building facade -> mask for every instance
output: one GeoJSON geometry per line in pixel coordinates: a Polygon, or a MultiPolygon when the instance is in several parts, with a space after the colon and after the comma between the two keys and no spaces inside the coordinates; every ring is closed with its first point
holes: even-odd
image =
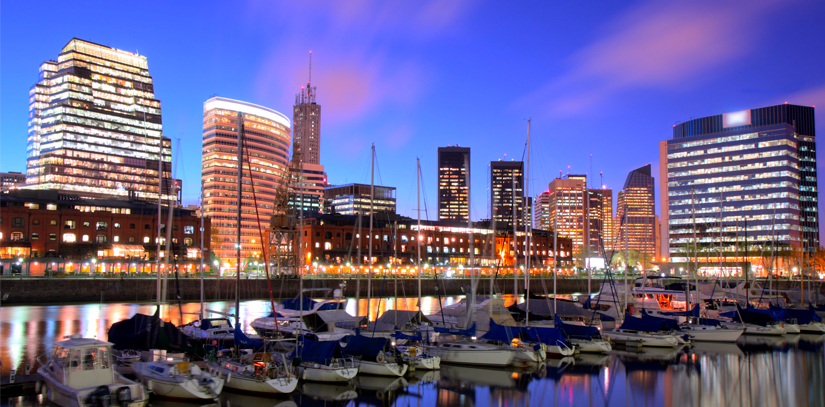
{"type": "Polygon", "coordinates": [[[25,185],[26,181],[26,177],[25,174],[17,172],[0,172],[0,190],[4,190],[21,186],[25,185]]]}
{"type": "Polygon", "coordinates": [[[589,213],[588,218],[590,223],[589,227],[591,251],[591,256],[596,255],[603,256],[605,252],[612,250],[614,237],[613,228],[613,206],[612,189],[603,188],[603,189],[588,189],[589,204],[587,206],[589,213]]]}
{"type": "Polygon", "coordinates": [[[299,211],[310,212],[322,212],[324,208],[324,189],[326,186],[326,175],[324,171],[324,166],[317,164],[302,163],[300,169],[300,178],[292,188],[290,195],[290,206],[299,211]]]}
{"type": "Polygon", "coordinates": [[[301,162],[309,164],[320,165],[321,128],[320,130],[321,118],[321,105],[316,102],[316,87],[311,86],[311,77],[307,83],[306,87],[302,87],[300,93],[296,95],[295,103],[293,109],[293,153],[299,153],[301,158],[301,162]]]}
{"type": "Polygon", "coordinates": [[[325,205],[327,212],[334,214],[350,215],[361,214],[369,215],[371,206],[374,213],[396,213],[396,188],[385,186],[374,186],[375,198],[371,199],[371,185],[353,183],[328,187],[324,188],[324,193],[325,205]]]}
{"type": "Polygon", "coordinates": [[[448,147],[438,147],[438,219],[446,221],[461,221],[465,222],[469,219],[470,201],[470,147],[448,146],[448,147]]]}
{"type": "Polygon", "coordinates": [[[698,251],[708,247],[716,247],[716,255],[710,253],[705,260],[711,263],[745,262],[743,246],[746,238],[756,248],[772,244],[801,247],[808,255],[819,248],[819,231],[814,108],[785,104],[694,119],[674,126],[672,139],[660,143],[660,173],[668,176],[661,183],[663,201],[661,209],[663,228],[667,230],[667,240],[662,240],[662,250],[668,252],[672,262],[687,262],[696,230],[698,251]],[[722,260],[718,255],[721,246],[722,260]]]}
{"type": "MultiPolygon", "coordinates": [[[[524,181],[523,162],[509,161],[494,161],[490,163],[491,197],[491,217],[495,224],[497,229],[513,227],[514,223],[521,229],[525,227],[525,209],[533,205],[525,205],[524,192],[524,181]]],[[[528,208],[526,212],[531,212],[528,208]]]]}
{"type": "Polygon", "coordinates": [[[585,244],[585,199],[586,180],[580,177],[556,178],[549,185],[549,222],[550,230],[557,230],[559,234],[572,240],[574,254],[579,254],[585,244]]]}
{"type": "MultiPolygon", "coordinates": [[[[39,273],[44,273],[50,266],[59,267],[65,272],[66,262],[88,261],[93,259],[101,264],[142,263],[156,260],[160,241],[161,257],[165,256],[168,213],[168,207],[163,207],[161,214],[162,227],[158,238],[158,208],[155,202],[106,199],[83,199],[76,195],[64,194],[57,191],[17,190],[0,194],[0,259],[23,260],[30,263],[40,263],[39,273]]],[[[174,208],[171,236],[172,261],[193,263],[200,258],[201,230],[201,221],[196,209],[174,208]]],[[[209,258],[210,239],[204,235],[205,258],[209,258]]],[[[208,235],[211,226],[209,218],[204,218],[204,229],[208,235]]],[[[35,269],[28,268],[36,275],[35,269]]]]}
{"type": "Polygon", "coordinates": [[[212,219],[212,247],[215,254],[232,267],[237,265],[237,244],[241,244],[241,261],[251,258],[259,258],[262,254],[262,233],[265,238],[279,193],[286,193],[291,138],[290,121],[286,116],[272,109],[241,101],[219,97],[214,97],[204,103],[203,120],[202,175],[204,210],[206,215],[212,219]],[[243,169],[242,186],[238,188],[238,140],[242,140],[244,151],[242,162],[243,169]],[[241,242],[237,241],[236,230],[239,220],[241,224],[241,242]],[[237,209],[238,199],[241,204],[241,214],[237,209]]]}
{"type": "Polygon", "coordinates": [[[545,191],[538,196],[534,202],[533,209],[533,228],[541,230],[553,230],[551,219],[550,207],[551,201],[551,196],[549,191],[545,191]]]}
{"type": "Polygon", "coordinates": [[[85,197],[127,199],[131,196],[146,199],[157,199],[160,191],[166,201],[176,198],[172,187],[171,140],[163,136],[160,101],[155,98],[153,80],[149,73],[147,57],[78,39],[72,39],[62,50],[56,61],[46,61],[40,66],[39,81],[30,89],[27,153],[26,189],[52,189],[85,197]]]}
{"type": "Polygon", "coordinates": [[[651,166],[649,164],[630,172],[623,187],[623,190],[618,193],[616,211],[617,232],[615,251],[633,250],[647,255],[648,261],[652,261],[656,255],[656,226],[657,222],[655,212],[655,181],[651,174],[651,166]]]}

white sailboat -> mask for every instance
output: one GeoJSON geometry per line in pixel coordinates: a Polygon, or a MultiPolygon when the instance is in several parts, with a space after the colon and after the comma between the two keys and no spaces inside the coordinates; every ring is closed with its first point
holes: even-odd
{"type": "Polygon", "coordinates": [[[298,380],[292,372],[291,366],[285,362],[286,358],[282,356],[277,358],[274,353],[264,352],[245,354],[236,359],[226,359],[209,365],[209,370],[227,379],[225,387],[241,391],[272,394],[288,394],[295,390],[298,384],[298,380]]]}

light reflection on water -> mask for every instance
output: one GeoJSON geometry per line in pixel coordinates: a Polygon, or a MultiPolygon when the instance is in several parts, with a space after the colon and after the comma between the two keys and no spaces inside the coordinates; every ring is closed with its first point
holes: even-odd
{"type": "MultiPolygon", "coordinates": [[[[402,378],[359,377],[349,386],[302,383],[293,395],[272,398],[226,392],[221,397],[221,406],[434,406],[616,406],[825,406],[825,336],[797,336],[787,337],[744,337],[740,344],[699,344],[689,349],[645,350],[642,354],[618,350],[607,356],[587,355],[548,361],[546,365],[531,369],[489,369],[444,365],[440,372],[417,371],[402,378]]],[[[79,332],[104,338],[110,324],[139,312],[153,313],[153,304],[91,304],[87,305],[5,307],[0,309],[2,368],[5,376],[12,365],[22,368],[22,363],[30,361],[65,335],[79,332]]],[[[241,325],[247,327],[252,320],[267,313],[269,301],[248,301],[241,304],[241,325]]],[[[0,400],[3,405],[20,406],[40,406],[39,397],[31,396],[0,400]]],[[[182,305],[184,323],[193,320],[199,308],[197,303],[182,305]]],[[[178,306],[166,306],[163,315],[177,324],[181,316],[178,306]]],[[[195,406],[200,405],[166,400],[152,400],[151,406],[195,406]]],[[[425,312],[437,312],[438,301],[435,297],[422,299],[425,312]]],[[[208,309],[230,311],[234,305],[230,301],[207,304],[208,309]]],[[[395,300],[373,299],[372,310],[379,306],[392,308],[395,300]]],[[[417,299],[398,300],[399,309],[416,308],[417,299]]],[[[359,314],[367,313],[366,300],[362,298],[359,314]]],[[[443,299],[445,305],[457,301],[460,297],[443,299]]],[[[353,312],[356,304],[352,299],[347,306],[353,312]]]]}

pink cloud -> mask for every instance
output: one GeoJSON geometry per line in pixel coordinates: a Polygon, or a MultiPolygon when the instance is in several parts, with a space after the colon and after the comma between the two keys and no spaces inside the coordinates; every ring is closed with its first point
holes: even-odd
{"type": "Polygon", "coordinates": [[[547,83],[537,91],[524,97],[518,104],[543,104],[553,114],[577,114],[590,109],[630,88],[645,87],[657,88],[680,86],[700,79],[701,75],[752,52],[763,29],[764,20],[779,2],[773,0],[761,2],[687,2],[683,3],[665,2],[652,2],[618,18],[604,29],[601,37],[572,55],[566,62],[569,68],[562,76],[547,83]]]}

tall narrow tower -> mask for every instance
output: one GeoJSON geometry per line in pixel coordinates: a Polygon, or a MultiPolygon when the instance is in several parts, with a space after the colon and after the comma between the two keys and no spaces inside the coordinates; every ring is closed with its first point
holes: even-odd
{"type": "Polygon", "coordinates": [[[309,164],[320,164],[320,130],[321,106],[316,103],[316,88],[311,85],[311,50],[309,56],[309,75],[306,87],[301,87],[301,92],[297,94],[293,111],[293,154],[300,152],[301,162],[309,164]]]}

